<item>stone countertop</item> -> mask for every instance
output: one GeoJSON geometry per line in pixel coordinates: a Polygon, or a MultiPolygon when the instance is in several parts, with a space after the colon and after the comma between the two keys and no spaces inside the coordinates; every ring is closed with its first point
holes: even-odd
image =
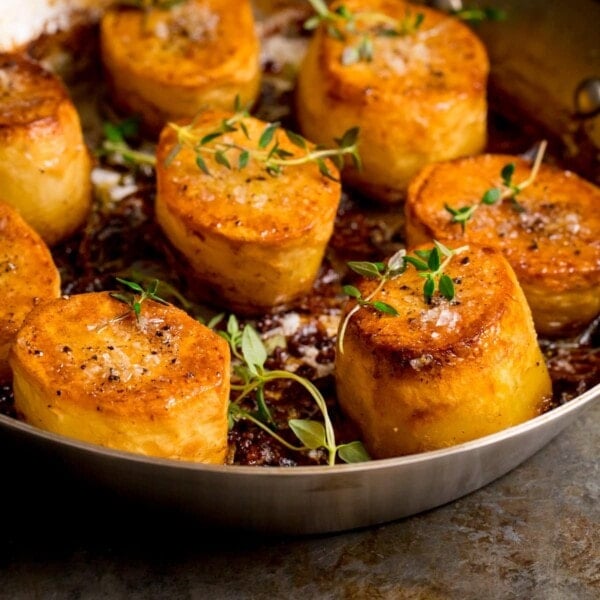
{"type": "Polygon", "coordinates": [[[2,548],[0,552],[0,598],[109,599],[188,598],[281,598],[459,600],[487,598],[498,599],[583,600],[600,598],[600,403],[595,403],[572,425],[531,459],[499,480],[449,505],[386,525],[341,534],[290,538],[270,538],[206,530],[176,515],[146,507],[132,506],[123,500],[87,489],[80,482],[49,472],[45,478],[29,481],[26,463],[20,462],[16,449],[3,447],[6,467],[0,502],[2,513],[2,548]]]}

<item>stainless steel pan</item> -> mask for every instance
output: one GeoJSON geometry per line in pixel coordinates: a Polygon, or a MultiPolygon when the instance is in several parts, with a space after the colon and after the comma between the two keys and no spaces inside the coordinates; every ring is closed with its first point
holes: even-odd
{"type": "Polygon", "coordinates": [[[329,467],[268,467],[210,466],[150,458],[102,448],[45,432],[7,417],[0,415],[0,429],[17,445],[25,444],[41,455],[50,456],[71,473],[133,499],[162,506],[188,514],[209,525],[274,533],[299,534],[331,532],[377,524],[408,516],[447,503],[479,488],[505,474],[538,451],[584,411],[600,399],[600,384],[567,404],[523,424],[483,438],[447,449],[403,457],[358,464],[329,467]]]}
{"type": "MultiPolygon", "coordinates": [[[[329,467],[271,467],[210,466],[145,457],[107,449],[45,432],[0,414],[1,435],[17,448],[25,447],[78,477],[144,503],[152,503],[186,513],[201,521],[212,525],[274,533],[303,533],[332,532],[376,524],[408,516],[447,503],[479,488],[508,472],[539,450],[600,398],[600,385],[568,403],[519,426],[448,449],[360,464],[329,467]]],[[[503,68],[502,55],[503,39],[495,42],[493,32],[486,36],[492,55],[498,57],[497,82],[509,91],[514,72],[503,68]]],[[[563,128],[576,121],[594,145],[593,115],[584,123],[574,110],[565,108],[569,118],[548,117],[563,128]]],[[[546,15],[548,3],[560,11],[568,9],[561,3],[528,2],[520,9],[512,3],[516,19],[530,19],[535,6],[546,15]]],[[[530,85],[521,95],[527,109],[549,84],[542,79],[530,80],[530,85]]],[[[510,28],[513,50],[527,49],[526,39],[514,39],[515,32],[528,32],[522,21],[510,28]]],[[[583,10],[597,16],[600,6],[598,2],[582,0],[583,10]]],[[[580,60],[595,56],[595,67],[587,63],[583,70],[592,78],[600,53],[588,52],[580,60]]],[[[566,39],[591,39],[588,34],[563,28],[566,39]]],[[[549,35],[553,30],[546,17],[540,24],[539,36],[549,35]]],[[[597,21],[578,18],[578,25],[596,31],[597,21]]],[[[523,55],[540,61],[539,44],[523,55]]],[[[557,106],[571,101],[571,91],[556,102],[557,106]]],[[[529,69],[525,59],[522,72],[529,69]]],[[[575,10],[570,2],[568,11],[575,10]]]]}

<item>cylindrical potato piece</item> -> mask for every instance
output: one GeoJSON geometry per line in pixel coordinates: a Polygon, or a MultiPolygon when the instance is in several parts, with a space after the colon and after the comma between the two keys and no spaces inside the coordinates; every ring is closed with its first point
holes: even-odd
{"type": "MultiPolygon", "coordinates": [[[[341,350],[336,358],[336,388],[341,407],[361,429],[366,446],[373,457],[384,458],[444,448],[481,437],[525,421],[541,413],[551,394],[551,381],[537,341],[528,306],[511,268],[500,253],[490,248],[471,247],[453,257],[443,271],[454,280],[456,294],[451,302],[435,292],[430,303],[424,301],[422,276],[411,266],[400,276],[387,282],[372,300],[386,302],[398,311],[398,316],[391,316],[367,307],[360,308],[349,319],[341,350]]],[[[374,280],[364,279],[358,285],[364,298],[373,292],[377,284],[374,280]]]]}
{"type": "Polygon", "coordinates": [[[258,95],[260,84],[259,45],[249,0],[187,0],[168,9],[138,9],[119,7],[107,11],[101,22],[101,53],[114,103],[127,114],[140,114],[149,132],[157,134],[166,122],[183,118],[192,118],[199,110],[209,108],[232,110],[237,96],[243,106],[252,104],[258,95]]]}
{"type": "MultiPolygon", "coordinates": [[[[239,313],[256,314],[292,304],[300,296],[309,292],[317,275],[331,234],[340,197],[340,184],[322,174],[314,163],[285,166],[279,175],[269,175],[263,162],[253,157],[255,153],[264,156],[269,149],[259,147],[259,141],[268,124],[252,117],[244,117],[243,122],[244,131],[239,123],[221,139],[240,148],[227,154],[231,169],[218,163],[209,145],[208,152],[202,154],[208,174],[197,165],[195,152],[186,144],[172,159],[172,153],[177,143],[177,135],[173,128],[167,126],[161,134],[157,150],[157,179],[156,218],[172,244],[190,264],[184,275],[204,298],[239,313]],[[245,150],[252,154],[245,167],[238,168],[240,156],[245,150]]],[[[231,113],[206,112],[195,119],[189,135],[198,140],[220,128],[223,121],[233,118],[231,113]]],[[[289,141],[279,129],[272,141],[293,158],[301,158],[311,146],[301,149],[289,141]]],[[[335,166],[328,165],[332,175],[338,175],[335,166]]]]}
{"type": "Polygon", "coordinates": [[[60,294],[60,277],[48,248],[40,237],[22,218],[15,209],[0,201],[0,288],[2,292],[2,302],[0,306],[0,384],[10,380],[11,373],[8,361],[9,349],[25,317],[32,308],[40,302],[48,299],[57,298],[60,294]]]}
{"type": "Polygon", "coordinates": [[[435,239],[492,246],[501,249],[513,268],[529,302],[537,332],[543,336],[569,335],[578,331],[600,314],[600,189],[573,173],[543,164],[533,182],[515,197],[517,204],[508,199],[492,205],[480,204],[463,230],[459,223],[454,223],[446,205],[454,209],[479,204],[485,191],[494,188],[503,189],[501,171],[506,165],[514,164],[513,184],[524,182],[531,176],[532,166],[530,162],[511,155],[480,155],[425,167],[411,183],[405,208],[407,242],[412,245],[435,239]]]}
{"type": "Polygon", "coordinates": [[[108,293],[100,292],[61,298],[38,306],[28,315],[11,350],[10,362],[14,375],[15,407],[28,423],[49,431],[115,449],[152,456],[208,463],[224,463],[227,446],[227,419],[230,355],[227,343],[215,333],[175,307],[147,300],[142,303],[139,320],[131,308],[108,293]]]}
{"type": "Polygon", "coordinates": [[[39,233],[46,243],[52,245],[70,235],[84,223],[91,205],[91,185],[90,181],[91,159],[83,139],[79,116],[62,82],[54,75],[44,70],[39,64],[17,54],[0,54],[0,188],[3,201],[17,208],[25,220],[39,233]]]}
{"type": "Polygon", "coordinates": [[[353,34],[340,17],[335,24],[344,39],[331,34],[332,24],[319,26],[312,38],[298,77],[296,101],[296,112],[302,133],[315,142],[329,144],[351,126],[360,126],[359,149],[363,163],[363,169],[346,168],[343,173],[344,181],[360,189],[369,197],[385,203],[403,201],[410,178],[426,163],[479,153],[486,143],[486,85],[489,66],[485,48],[469,28],[454,18],[434,10],[396,0],[345,0],[332,4],[332,10],[342,5],[355,15],[353,34]],[[371,43],[370,58],[348,63],[347,54],[362,47],[366,38],[371,43]],[[395,25],[384,21],[373,20],[373,14],[382,14],[395,21],[395,25]],[[424,18],[414,31],[410,31],[420,13],[424,18]],[[382,35],[382,30],[400,31],[400,35],[382,35]],[[403,26],[410,30],[404,35],[401,31],[403,26]]]}

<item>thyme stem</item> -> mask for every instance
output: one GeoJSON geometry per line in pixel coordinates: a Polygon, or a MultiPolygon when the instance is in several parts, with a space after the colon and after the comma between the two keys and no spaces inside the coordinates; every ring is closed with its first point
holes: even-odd
{"type": "MultiPolygon", "coordinates": [[[[260,373],[255,379],[245,384],[236,385],[232,384],[231,389],[238,390],[242,392],[234,399],[233,404],[237,405],[254,390],[271,381],[283,379],[291,380],[303,386],[310,394],[314,400],[322,414],[324,423],[325,433],[327,446],[326,447],[329,453],[328,462],[331,465],[335,463],[337,449],[334,429],[329,416],[325,400],[317,387],[309,380],[299,376],[290,371],[282,370],[274,370],[260,373]]],[[[267,426],[264,430],[271,431],[267,426]]]]}
{"type": "Polygon", "coordinates": [[[266,432],[284,446],[293,451],[304,451],[309,448],[305,446],[296,446],[290,443],[274,431],[261,421],[248,412],[234,405],[235,409],[231,411],[234,417],[242,418],[251,422],[266,432]]]}
{"type": "Polygon", "coordinates": [[[363,302],[358,302],[347,314],[343,322],[338,335],[338,347],[340,354],[344,354],[344,340],[347,327],[352,316],[358,312],[363,305],[363,303],[369,303],[381,290],[389,279],[382,278],[375,289],[363,299],[363,302]]]}
{"type": "Polygon", "coordinates": [[[517,200],[518,194],[533,183],[537,176],[542,163],[547,146],[547,140],[542,140],[539,145],[530,174],[525,180],[518,184],[513,183],[512,179],[515,168],[515,163],[509,163],[503,167],[500,174],[502,181],[501,186],[491,188],[485,191],[478,204],[466,205],[459,208],[455,208],[445,203],[444,208],[451,216],[450,222],[460,224],[463,233],[465,232],[467,223],[482,204],[490,206],[508,199],[512,201],[514,210],[522,213],[524,209],[517,200]]]}
{"type": "Polygon", "coordinates": [[[114,142],[109,140],[105,140],[102,145],[103,150],[108,153],[113,153],[122,156],[126,161],[141,165],[148,165],[152,167],[156,167],[156,157],[152,154],[140,151],[136,151],[123,142],[114,142]]]}

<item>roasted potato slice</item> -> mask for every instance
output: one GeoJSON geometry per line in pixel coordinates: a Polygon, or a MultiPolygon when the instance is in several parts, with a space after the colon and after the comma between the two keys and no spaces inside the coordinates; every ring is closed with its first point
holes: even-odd
{"type": "Polygon", "coordinates": [[[14,375],[15,408],[30,424],[55,433],[116,449],[153,456],[209,463],[223,463],[226,455],[230,357],[227,343],[215,333],[175,307],[148,300],[143,302],[139,319],[127,305],[111,297],[109,293],[99,292],[62,298],[39,305],[27,317],[11,350],[10,362],[14,375]]]}
{"type": "Polygon", "coordinates": [[[314,34],[298,76],[296,100],[296,112],[302,133],[315,142],[329,144],[350,127],[360,126],[360,152],[363,162],[362,171],[348,167],[343,173],[344,181],[356,186],[369,197],[387,203],[398,202],[404,198],[409,179],[426,163],[479,153],[486,143],[486,84],[489,67],[485,48],[469,28],[454,18],[436,11],[396,0],[346,0],[332,4],[332,11],[342,6],[354,14],[352,29],[342,18],[319,27],[314,34]],[[362,58],[351,55],[360,51],[367,55],[362,58]],[[331,35],[332,28],[341,32],[341,36],[331,35]]]}
{"type": "Polygon", "coordinates": [[[501,249],[513,267],[530,305],[537,331],[544,336],[567,335],[578,331],[600,313],[600,189],[571,172],[543,164],[533,182],[515,197],[517,204],[508,199],[492,205],[480,204],[483,194],[491,188],[502,188],[501,171],[506,165],[515,164],[512,181],[517,184],[528,180],[532,170],[531,162],[511,155],[483,155],[425,167],[411,183],[405,208],[407,241],[411,245],[434,239],[489,245],[501,249]],[[473,205],[479,205],[463,231],[460,223],[454,223],[446,205],[454,210],[473,205]]]}
{"type": "Polygon", "coordinates": [[[83,139],[79,116],[62,82],[35,62],[16,54],[0,54],[0,188],[3,201],[17,208],[25,219],[50,246],[71,234],[84,223],[91,205],[91,185],[90,181],[91,159],[83,139]]]}
{"type": "MultiPolygon", "coordinates": [[[[371,300],[387,303],[398,311],[398,316],[391,316],[367,306],[350,315],[335,367],[337,393],[341,407],[361,429],[366,446],[373,457],[382,458],[443,448],[478,438],[522,422],[540,414],[551,395],[551,381],[537,342],[529,308],[511,267],[498,250],[471,246],[451,258],[443,272],[454,280],[455,298],[448,300],[435,291],[430,303],[424,302],[422,274],[410,265],[402,275],[388,281],[371,300]]],[[[363,278],[357,285],[366,299],[376,288],[377,282],[363,278]]],[[[355,305],[352,300],[345,311],[351,311],[355,305]]]]}
{"type": "Polygon", "coordinates": [[[40,237],[22,218],[15,209],[0,201],[0,278],[3,300],[0,310],[0,384],[9,381],[11,376],[8,360],[9,349],[23,320],[32,307],[44,300],[56,298],[60,295],[60,277],[48,248],[40,237]]]}
{"type": "MultiPolygon", "coordinates": [[[[244,151],[264,156],[274,144],[292,157],[301,159],[307,152],[290,142],[279,128],[268,148],[259,148],[260,139],[269,124],[247,116],[243,120],[244,133],[239,123],[218,141],[239,147],[228,155],[231,169],[219,162],[214,146],[201,156],[208,174],[197,165],[195,152],[186,144],[173,159],[172,154],[178,142],[177,132],[170,126],[163,130],[157,147],[157,181],[156,218],[172,244],[190,264],[184,274],[204,298],[239,313],[256,314],[291,304],[301,295],[309,292],[318,272],[333,226],[341,192],[339,183],[323,175],[314,163],[285,166],[279,175],[268,174],[263,162],[250,157],[245,167],[237,168],[244,151]]],[[[186,136],[197,141],[219,129],[224,121],[237,118],[228,113],[206,112],[195,119],[186,136]]],[[[329,165],[332,176],[338,175],[336,167],[329,165]]]]}
{"type": "Polygon", "coordinates": [[[249,0],[187,0],[168,9],[154,9],[142,10],[119,7],[107,11],[101,22],[101,52],[114,103],[125,112],[140,114],[149,130],[157,134],[166,121],[194,116],[201,108],[231,109],[237,96],[243,105],[252,104],[258,94],[260,81],[259,44],[255,29],[251,6],[249,0]]]}

